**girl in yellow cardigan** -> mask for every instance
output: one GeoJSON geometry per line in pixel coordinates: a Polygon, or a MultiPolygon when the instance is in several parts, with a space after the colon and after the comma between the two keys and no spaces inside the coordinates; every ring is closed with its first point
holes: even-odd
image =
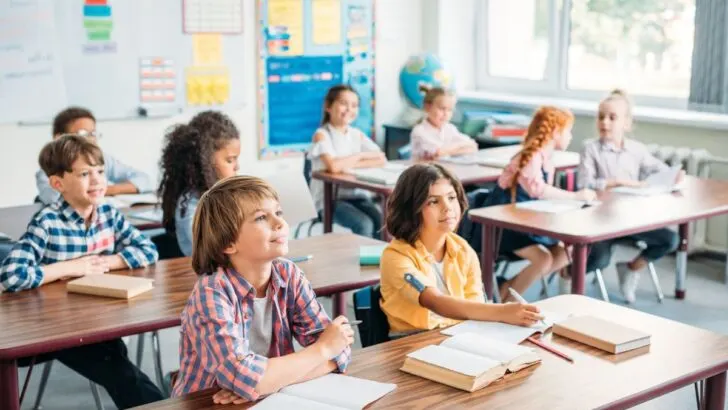
{"type": "Polygon", "coordinates": [[[390,327],[390,335],[395,336],[452,325],[461,320],[499,321],[528,327],[542,318],[536,306],[520,304],[485,304],[479,261],[475,252],[464,239],[454,233],[467,207],[467,202],[462,185],[450,172],[440,165],[429,163],[413,165],[402,173],[388,202],[387,230],[395,239],[386,248],[381,259],[381,307],[387,316],[390,327]]]}

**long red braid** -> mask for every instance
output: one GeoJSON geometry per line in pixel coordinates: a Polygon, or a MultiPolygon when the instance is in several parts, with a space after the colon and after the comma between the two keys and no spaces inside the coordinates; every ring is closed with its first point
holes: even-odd
{"type": "Polygon", "coordinates": [[[552,106],[542,106],[535,112],[524,139],[523,147],[521,151],[517,169],[510,184],[511,196],[511,202],[515,202],[518,182],[522,169],[529,164],[535,154],[541,151],[545,145],[552,141],[555,134],[561,132],[574,122],[574,116],[570,111],[552,106]]]}

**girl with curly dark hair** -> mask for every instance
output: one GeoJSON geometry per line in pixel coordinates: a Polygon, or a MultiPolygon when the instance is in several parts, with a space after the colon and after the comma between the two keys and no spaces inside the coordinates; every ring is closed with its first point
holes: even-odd
{"type": "Polygon", "coordinates": [[[192,252],[192,224],[199,197],[217,181],[237,174],[240,151],[240,140],[239,131],[230,118],[221,112],[213,111],[204,111],[193,117],[189,123],[176,125],[167,132],[160,162],[162,178],[158,190],[158,195],[162,199],[163,225],[167,233],[176,237],[179,246],[183,254],[189,256],[192,252]]]}

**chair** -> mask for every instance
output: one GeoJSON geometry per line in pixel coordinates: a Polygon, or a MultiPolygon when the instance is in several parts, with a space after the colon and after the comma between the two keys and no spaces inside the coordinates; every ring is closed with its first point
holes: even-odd
{"type": "MultiPolygon", "coordinates": [[[[158,250],[160,260],[176,258],[185,256],[178,245],[176,236],[166,232],[150,238],[158,250]]],[[[158,330],[151,333],[155,373],[158,385],[164,394],[169,395],[170,390],[164,376],[163,372],[161,356],[161,348],[158,330]]],[[[141,367],[143,357],[146,333],[142,333],[137,336],[137,348],[136,363],[137,367],[141,367]]]]}
{"type": "Polygon", "coordinates": [[[159,260],[162,260],[183,257],[184,255],[179,246],[176,235],[165,232],[150,238],[157,248],[159,256],[159,260]]]}
{"type": "MultiPolygon", "coordinates": [[[[313,228],[317,223],[323,224],[323,217],[322,212],[319,212],[316,218],[312,218],[311,220],[302,222],[296,228],[294,232],[294,238],[299,238],[300,231],[306,222],[309,222],[308,232],[307,235],[310,236],[313,228]]],[[[304,162],[303,171],[306,183],[309,187],[312,179],[312,162],[307,154],[304,158],[304,162]]],[[[337,186],[334,186],[334,198],[338,197],[337,196],[337,186]]]]}
{"type": "MultiPolygon", "coordinates": [[[[664,296],[659,281],[655,267],[653,262],[649,261],[647,266],[651,279],[659,303],[663,303],[664,296]]],[[[622,240],[617,242],[620,243],[635,246],[642,251],[647,248],[647,244],[643,241],[634,241],[630,239],[622,240]]]]}
{"type": "Polygon", "coordinates": [[[380,284],[367,287],[355,292],[353,296],[355,313],[356,319],[363,322],[358,326],[362,347],[366,347],[385,342],[389,340],[389,326],[387,318],[379,303],[381,296],[380,284]]]}
{"type": "MultiPolygon", "coordinates": [[[[306,184],[310,186],[311,181],[312,177],[312,162],[308,155],[305,153],[303,171],[306,182],[306,184]]],[[[308,230],[308,236],[311,236],[311,232],[314,226],[318,223],[323,223],[323,218],[320,211],[316,218],[314,218],[308,221],[310,224],[308,230]]],[[[299,234],[306,221],[304,221],[297,226],[294,234],[294,238],[299,238],[299,234]]]]}
{"type": "Polygon", "coordinates": [[[407,144],[397,149],[397,151],[398,159],[403,160],[407,160],[411,159],[412,152],[411,145],[412,144],[407,144]]]}

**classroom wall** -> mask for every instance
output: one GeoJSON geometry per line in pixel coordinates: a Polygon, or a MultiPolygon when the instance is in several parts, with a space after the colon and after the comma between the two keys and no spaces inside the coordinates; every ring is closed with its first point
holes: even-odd
{"type": "MultiPolygon", "coordinates": [[[[394,120],[404,107],[398,84],[399,69],[408,57],[423,50],[422,17],[423,4],[418,0],[376,0],[376,104],[377,136],[380,141],[383,137],[382,124],[394,120]]],[[[36,195],[34,174],[38,168],[37,161],[38,152],[51,137],[50,124],[35,126],[19,126],[15,124],[0,124],[0,136],[3,140],[0,151],[0,207],[20,205],[30,203],[36,195]]],[[[105,151],[111,153],[120,160],[149,173],[156,180],[158,173],[158,162],[164,131],[171,124],[189,119],[191,115],[187,114],[172,118],[100,122],[97,129],[104,134],[99,143],[105,151]]],[[[256,68],[255,49],[255,1],[244,1],[244,33],[246,49],[250,56],[243,67],[231,67],[245,72],[246,107],[227,111],[241,130],[243,146],[240,162],[242,171],[262,175],[269,174],[282,167],[302,167],[301,159],[292,159],[261,161],[257,160],[258,146],[256,127],[256,99],[255,72],[256,68]]]]}

